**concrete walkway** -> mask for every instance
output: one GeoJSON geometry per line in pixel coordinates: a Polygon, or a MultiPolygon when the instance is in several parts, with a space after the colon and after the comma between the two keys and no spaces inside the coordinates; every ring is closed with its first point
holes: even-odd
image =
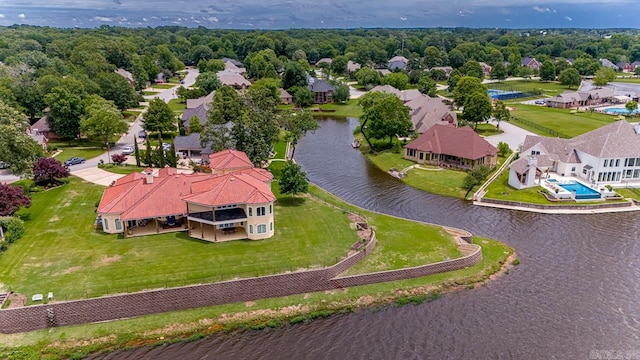
{"type": "Polygon", "coordinates": [[[125,175],[108,172],[99,168],[97,166],[89,168],[75,170],[72,174],[86,181],[99,185],[108,186],[115,181],[120,178],[125,176],[125,175]]]}
{"type": "MultiPolygon", "coordinates": [[[[532,135],[537,136],[537,135],[505,121],[500,121],[500,130],[504,131],[504,133],[496,135],[485,137],[485,139],[493,145],[497,147],[499,142],[503,142],[507,143],[512,150],[520,150],[520,146],[523,145],[525,139],[527,135],[532,135]]],[[[492,122],[494,125],[498,123],[492,120],[492,122]]]]}

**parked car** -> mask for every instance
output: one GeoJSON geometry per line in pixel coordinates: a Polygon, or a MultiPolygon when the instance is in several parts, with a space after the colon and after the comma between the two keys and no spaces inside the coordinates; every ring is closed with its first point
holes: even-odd
{"type": "Polygon", "coordinates": [[[64,162],[64,165],[67,166],[75,165],[80,164],[85,162],[85,158],[79,157],[72,157],[64,162]]]}
{"type": "Polygon", "coordinates": [[[167,143],[162,143],[162,147],[164,151],[167,151],[171,149],[171,144],[167,143]]]}
{"type": "Polygon", "coordinates": [[[538,105],[545,105],[546,103],[546,101],[544,100],[536,100],[534,103],[538,105]]]}
{"type": "Polygon", "coordinates": [[[143,138],[143,139],[147,137],[147,133],[143,130],[138,132],[138,136],[139,138],[143,138]]]}
{"type": "Polygon", "coordinates": [[[134,153],[135,151],[134,147],[132,145],[128,145],[123,148],[122,153],[126,155],[130,155],[134,153]]]}
{"type": "Polygon", "coordinates": [[[5,162],[1,161],[0,162],[0,169],[5,169],[9,168],[9,164],[5,162]]]}

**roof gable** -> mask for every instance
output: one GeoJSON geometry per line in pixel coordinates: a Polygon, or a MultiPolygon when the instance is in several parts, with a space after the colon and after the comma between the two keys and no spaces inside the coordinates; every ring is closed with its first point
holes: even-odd
{"type": "Polygon", "coordinates": [[[245,153],[237,150],[227,149],[213,154],[209,156],[210,167],[214,170],[242,169],[253,168],[253,164],[245,153]]]}
{"type": "Polygon", "coordinates": [[[488,155],[493,156],[497,154],[497,149],[483,138],[476,133],[468,126],[457,128],[453,126],[441,125],[435,125],[431,128],[407,145],[406,148],[429,152],[454,156],[462,158],[475,160],[488,155]]]}

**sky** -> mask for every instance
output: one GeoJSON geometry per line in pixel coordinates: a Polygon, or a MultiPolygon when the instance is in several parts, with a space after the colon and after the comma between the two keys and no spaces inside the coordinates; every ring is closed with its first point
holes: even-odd
{"type": "Polygon", "coordinates": [[[134,27],[151,27],[173,25],[193,27],[202,26],[209,28],[240,29],[336,28],[380,27],[399,28],[457,27],[486,28],[638,28],[640,12],[637,0],[547,0],[543,2],[526,0],[364,0],[130,0],[0,0],[0,26],[23,24],[69,28],[74,27],[91,28],[103,25],[134,27]]]}

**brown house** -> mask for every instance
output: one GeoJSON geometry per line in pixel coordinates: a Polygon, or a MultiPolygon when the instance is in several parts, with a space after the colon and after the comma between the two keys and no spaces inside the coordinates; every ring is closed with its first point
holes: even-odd
{"type": "Polygon", "coordinates": [[[320,79],[313,79],[308,88],[313,92],[314,96],[314,103],[318,104],[333,103],[333,95],[334,87],[324,80],[320,79]]]}
{"type": "Polygon", "coordinates": [[[453,126],[443,125],[435,125],[407,145],[404,150],[404,158],[422,164],[427,164],[439,166],[450,166],[463,169],[472,169],[480,165],[484,165],[490,167],[494,167],[497,162],[497,149],[474,131],[468,126],[457,128],[453,126]]]}
{"type": "Polygon", "coordinates": [[[561,108],[565,109],[586,106],[598,105],[609,101],[613,96],[613,90],[606,88],[596,89],[587,91],[567,92],[563,93],[551,98],[546,99],[546,103],[548,107],[561,108]]]}
{"type": "Polygon", "coordinates": [[[281,88],[279,89],[280,93],[279,97],[282,104],[292,104],[293,102],[293,96],[285,90],[281,88]]]}
{"type": "Polygon", "coordinates": [[[52,130],[50,125],[48,121],[48,117],[46,114],[37,121],[37,122],[31,125],[31,132],[35,135],[41,135],[45,137],[49,140],[54,140],[59,138],[56,132],[52,130]]]}

